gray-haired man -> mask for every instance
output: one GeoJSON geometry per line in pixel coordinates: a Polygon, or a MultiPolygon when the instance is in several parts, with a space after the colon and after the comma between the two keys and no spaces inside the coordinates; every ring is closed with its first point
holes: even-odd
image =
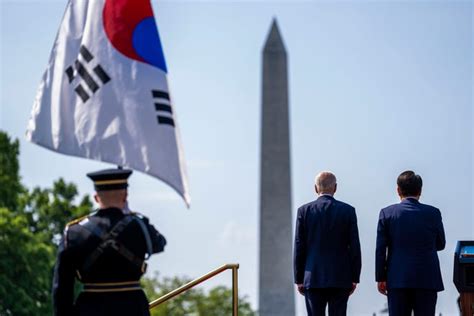
{"type": "Polygon", "coordinates": [[[294,260],[294,272],[295,282],[300,293],[305,296],[308,315],[314,316],[325,315],[326,306],[328,306],[330,316],[346,315],[348,297],[352,294],[359,282],[361,267],[361,255],[356,213],[354,208],[348,204],[336,200],[333,196],[337,188],[336,176],[330,172],[321,172],[315,178],[315,191],[319,196],[316,200],[302,206],[298,210],[295,235],[294,260]]]}

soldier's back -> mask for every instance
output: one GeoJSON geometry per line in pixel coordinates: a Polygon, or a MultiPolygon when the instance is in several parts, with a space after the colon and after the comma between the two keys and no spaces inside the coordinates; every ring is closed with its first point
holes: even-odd
{"type": "Polygon", "coordinates": [[[122,315],[133,316],[149,315],[147,299],[139,284],[140,277],[145,273],[147,255],[160,251],[166,242],[164,238],[149,224],[147,219],[132,213],[124,213],[121,209],[115,208],[99,209],[96,213],[69,224],[65,233],[65,247],[77,277],[83,284],[83,288],[75,304],[75,315],[86,315],[90,316],[99,315],[122,315]]]}

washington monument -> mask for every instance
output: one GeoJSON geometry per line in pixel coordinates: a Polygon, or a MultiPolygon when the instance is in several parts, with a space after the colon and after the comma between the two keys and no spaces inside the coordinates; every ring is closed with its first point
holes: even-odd
{"type": "Polygon", "coordinates": [[[290,316],[295,314],[292,257],[292,223],[291,200],[291,181],[289,131],[287,61],[286,51],[276,21],[274,19],[263,49],[262,88],[262,104],[260,180],[260,255],[259,288],[259,316],[290,316]]]}

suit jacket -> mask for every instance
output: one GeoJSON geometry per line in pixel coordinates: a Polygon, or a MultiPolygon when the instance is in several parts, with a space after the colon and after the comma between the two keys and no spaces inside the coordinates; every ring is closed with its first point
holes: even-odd
{"type": "MultiPolygon", "coordinates": [[[[95,213],[84,218],[74,221],[67,225],[58,252],[53,281],[53,297],[54,315],[58,316],[75,315],[74,311],[83,307],[74,306],[74,286],[76,278],[80,278],[81,283],[100,283],[138,281],[144,272],[140,267],[125,258],[110,247],[106,248],[89,269],[84,269],[84,263],[103,241],[93,231],[106,233],[111,231],[114,226],[125,217],[133,217],[133,219],[115,239],[123,245],[138,258],[144,259],[146,254],[157,253],[163,251],[167,241],[149,222],[147,218],[138,214],[128,214],[117,208],[108,209],[100,209],[95,213]],[[143,228],[147,230],[151,244],[151,249],[147,249],[147,243],[143,228]]],[[[130,308],[137,308],[133,306],[145,302],[144,309],[145,314],[148,315],[148,307],[144,298],[137,293],[125,292],[118,292],[130,294],[125,297],[129,302],[130,308]]],[[[106,307],[102,301],[102,308],[106,308],[109,312],[114,311],[114,303],[106,307]]],[[[126,310],[120,310],[118,314],[134,314],[126,310]]]]}
{"type": "Polygon", "coordinates": [[[446,240],[440,210],[432,206],[423,204],[412,198],[407,198],[400,203],[386,207],[380,211],[377,233],[376,256],[376,282],[387,281],[387,288],[415,288],[430,289],[440,291],[444,290],[437,252],[445,247],[446,240]]]}
{"type": "Polygon", "coordinates": [[[353,282],[359,283],[361,267],[361,251],[355,209],[351,206],[335,199],[331,196],[323,195],[316,200],[302,206],[298,209],[295,234],[294,259],[294,279],[296,284],[304,284],[304,288],[351,288],[353,282]]]}

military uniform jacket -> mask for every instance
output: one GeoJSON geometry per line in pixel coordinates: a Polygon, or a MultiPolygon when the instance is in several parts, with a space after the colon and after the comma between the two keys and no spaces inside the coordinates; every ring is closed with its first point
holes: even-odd
{"type": "MultiPolygon", "coordinates": [[[[102,293],[81,293],[78,302],[74,303],[74,286],[76,278],[85,284],[128,284],[138,281],[144,272],[144,260],[149,255],[163,251],[167,240],[149,223],[147,218],[135,213],[127,213],[117,208],[102,209],[82,219],[74,221],[67,225],[63,238],[59,246],[53,281],[53,298],[54,312],[55,316],[80,315],[90,312],[77,312],[81,310],[80,301],[93,305],[95,300],[81,299],[81,295],[86,294],[96,296],[102,293]],[[121,227],[120,233],[115,236],[109,235],[120,223],[121,227]],[[125,251],[128,257],[121,252],[117,251],[117,245],[125,251]],[[100,245],[101,251],[96,251],[100,245]],[[104,243],[105,238],[109,241],[104,243]]],[[[140,293],[140,299],[146,302],[143,293],[140,289],[133,295],[131,291],[121,293],[126,298],[138,297],[135,294],[140,293]]],[[[138,302],[128,302],[131,307],[138,302]]],[[[140,313],[129,313],[129,315],[140,315],[140,313]]],[[[100,299],[103,303],[105,295],[100,299]]],[[[92,305],[91,310],[97,310],[92,305]]],[[[108,295],[116,293],[103,293],[108,295]]],[[[142,307],[148,312],[146,306],[142,307]]],[[[123,315],[128,314],[122,310],[123,315]]]]}

